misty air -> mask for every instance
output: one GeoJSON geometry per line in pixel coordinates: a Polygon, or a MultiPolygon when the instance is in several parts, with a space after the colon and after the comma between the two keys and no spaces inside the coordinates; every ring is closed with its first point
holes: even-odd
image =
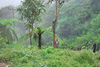
{"type": "Polygon", "coordinates": [[[100,0],[0,0],[0,67],[100,67],[100,0]]]}

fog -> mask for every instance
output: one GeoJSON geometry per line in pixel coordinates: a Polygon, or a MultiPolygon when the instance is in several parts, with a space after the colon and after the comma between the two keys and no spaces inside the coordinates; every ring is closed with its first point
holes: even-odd
{"type": "Polygon", "coordinates": [[[100,0],[0,0],[0,67],[10,67],[100,67],[100,0]]]}
{"type": "Polygon", "coordinates": [[[3,7],[11,5],[15,7],[19,5],[21,1],[22,0],[0,0],[0,9],[3,7]]]}
{"type": "MultiPolygon", "coordinates": [[[[57,38],[60,40],[60,45],[62,45],[62,48],[69,48],[77,50],[81,50],[81,49],[84,45],[88,49],[91,47],[93,47],[89,45],[90,43],[91,45],[94,37],[97,42],[99,46],[100,42],[100,38],[96,38],[99,37],[96,35],[99,35],[100,37],[100,19],[97,18],[100,18],[100,0],[69,0],[65,0],[65,2],[61,4],[58,8],[58,15],[57,22],[55,27],[55,31],[56,37],[57,38]],[[86,42],[87,44],[88,42],[88,48],[86,44],[86,42]],[[70,46],[68,45],[69,43],[70,45],[70,46]],[[97,25],[99,26],[96,26],[97,25]]],[[[27,28],[26,24],[29,23],[30,26],[29,20],[33,21],[35,20],[29,18],[33,18],[35,14],[36,14],[36,16],[41,9],[39,11],[37,8],[33,9],[35,7],[31,7],[37,3],[34,2],[38,0],[24,0],[29,2],[27,10],[25,5],[25,8],[20,8],[24,10],[22,12],[16,10],[21,7],[17,7],[19,4],[20,6],[22,0],[0,0],[0,19],[8,19],[14,18],[19,20],[24,23],[22,23],[14,22],[14,26],[12,27],[11,27],[15,32],[16,33],[18,38],[23,37],[22,40],[24,40],[23,38],[26,37],[28,37],[28,44],[29,42],[29,32],[31,29],[29,31],[25,28],[27,28]],[[23,18],[24,16],[23,20],[21,20],[21,14],[23,18]],[[30,3],[30,1],[35,1],[32,3],[30,3]],[[28,20],[25,18],[26,17],[28,17],[28,20]],[[34,14],[31,13],[36,13],[34,14]],[[30,17],[29,15],[30,13],[30,17]],[[32,5],[29,5],[30,4],[32,5]],[[24,11],[26,12],[23,12],[24,11]],[[23,15],[24,14],[26,15],[23,15]]],[[[47,4],[48,0],[41,0],[39,1],[44,3],[42,4],[46,7],[42,8],[46,11],[41,12],[38,18],[39,20],[41,17],[41,21],[36,19],[37,21],[31,23],[34,23],[33,27],[35,28],[38,27],[44,27],[42,28],[47,29],[53,26],[54,23],[52,22],[55,20],[56,12],[56,4],[55,2],[56,0],[47,4]]],[[[52,43],[53,37],[53,27],[48,33],[44,33],[42,36],[43,44],[47,46],[49,46],[53,45],[53,41],[52,43]]],[[[4,37],[6,35],[10,37],[11,36],[7,35],[9,33],[5,33],[4,37]]],[[[40,8],[39,4],[37,4],[36,7],[39,6],[39,8],[40,8]]],[[[13,38],[13,36],[15,35],[11,34],[13,38]]],[[[62,3],[58,3],[58,5],[60,4],[62,3]]],[[[28,29],[30,28],[28,25],[28,29]]],[[[36,35],[31,35],[34,36],[36,35]]],[[[62,1],[64,0],[60,0],[62,1]]],[[[33,39],[35,39],[34,37],[33,39]]]]}

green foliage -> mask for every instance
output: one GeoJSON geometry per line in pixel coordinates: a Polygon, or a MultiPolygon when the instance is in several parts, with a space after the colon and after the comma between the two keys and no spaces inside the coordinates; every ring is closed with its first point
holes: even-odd
{"type": "MultiPolygon", "coordinates": [[[[8,44],[12,42],[13,41],[13,37],[16,37],[14,38],[18,39],[16,34],[14,30],[13,31],[12,27],[14,23],[13,24],[14,21],[18,22],[22,22],[16,19],[7,19],[9,20],[4,19],[0,19],[0,35],[1,41],[0,39],[0,44],[5,45],[6,45],[6,43],[8,44]],[[7,42],[8,42],[9,43],[7,43],[7,42]]],[[[0,45],[0,47],[1,47],[1,46],[0,45]]]]}
{"type": "MultiPolygon", "coordinates": [[[[3,53],[1,52],[2,54],[0,55],[0,62],[9,62],[10,61],[13,62],[14,64],[11,64],[15,66],[15,65],[19,65],[20,63],[28,63],[29,60],[31,60],[33,57],[31,54],[26,54],[26,52],[22,50],[14,50],[10,48],[10,49],[5,49],[5,51],[4,51],[5,53],[3,53]],[[21,62],[19,63],[19,62],[21,62]]],[[[22,65],[23,65],[23,64],[22,65]]]]}
{"type": "MultiPolygon", "coordinates": [[[[2,48],[5,47],[5,44],[6,44],[7,40],[4,37],[1,37],[1,35],[0,35],[0,48],[2,48]]],[[[1,33],[0,33],[1,34],[1,33]]]]}
{"type": "MultiPolygon", "coordinates": [[[[90,3],[95,0],[91,0],[72,0],[67,3],[63,4],[66,5],[62,7],[62,11],[60,11],[60,15],[58,21],[58,23],[56,27],[56,38],[58,38],[60,43],[61,48],[65,48],[67,49],[60,49],[60,48],[54,49],[54,47],[48,47],[48,46],[52,45],[52,38],[53,34],[50,32],[47,31],[50,30],[51,32],[52,27],[50,21],[51,23],[53,19],[54,20],[52,16],[54,15],[54,6],[52,3],[52,7],[50,7],[51,12],[47,12],[50,14],[45,14],[46,22],[49,22],[47,26],[48,28],[44,29],[43,27],[37,27],[35,30],[31,24],[37,21],[40,21],[40,14],[43,9],[44,11],[44,5],[43,7],[39,0],[31,0],[29,1],[25,0],[24,2],[23,0],[23,4],[19,9],[19,11],[22,15],[25,20],[27,20],[26,26],[27,24],[29,29],[30,28],[33,29],[34,32],[38,34],[42,34],[46,31],[48,32],[44,34],[44,35],[46,34],[47,36],[48,37],[44,36],[46,42],[44,46],[40,51],[36,46],[28,46],[28,43],[26,46],[25,44],[28,40],[28,35],[26,34],[21,37],[18,42],[20,43],[15,42],[11,45],[5,45],[7,41],[6,37],[1,34],[0,34],[0,62],[5,62],[5,63],[10,61],[12,63],[11,66],[12,67],[100,67],[100,52],[99,50],[96,54],[92,53],[93,51],[91,50],[93,45],[93,40],[95,40],[98,49],[100,42],[100,22],[99,18],[100,20],[99,10],[98,12],[99,8],[98,2],[96,6],[96,2],[90,3]],[[75,50],[79,50],[82,49],[81,51],[72,51],[75,50]],[[47,45],[48,48],[45,48],[45,45],[47,45]],[[6,47],[7,48],[2,48],[2,47],[6,47]],[[69,50],[69,49],[73,49],[74,50],[69,50]],[[98,6],[97,8],[95,7],[98,6]],[[31,13],[34,12],[33,14],[31,13]],[[51,27],[48,26],[50,25],[51,27]],[[93,6],[94,4],[94,8],[93,6]],[[39,11],[40,9],[40,13],[39,11]],[[51,39],[48,39],[49,38],[51,39]]],[[[3,29],[4,30],[7,31],[4,33],[12,33],[9,29],[5,27],[7,25],[11,27],[13,24],[13,20],[0,20],[1,24],[0,27],[4,26],[1,31],[2,34],[3,29]]],[[[34,45],[36,45],[36,40],[33,41],[34,45]]],[[[54,0],[48,0],[52,2],[54,0]]],[[[6,36],[8,37],[9,35],[11,38],[10,34],[6,36]]]]}
{"type": "MultiPolygon", "coordinates": [[[[30,48],[24,48],[26,47],[23,48],[19,47],[21,48],[13,46],[13,48],[10,47],[12,45],[8,45],[10,46],[6,48],[0,49],[0,62],[9,62],[10,60],[11,64],[11,67],[13,66],[14,67],[33,67],[31,66],[38,67],[36,66],[41,67],[72,67],[70,66],[75,67],[84,67],[88,66],[89,67],[98,66],[96,67],[100,66],[99,57],[98,59],[99,53],[98,51],[97,55],[94,55],[91,50],[90,50],[74,51],[66,49],[54,49],[54,47],[50,47],[43,49],[39,50],[38,48],[34,46],[32,50],[28,49],[30,48]]],[[[16,46],[18,46],[17,44],[16,46]]]]}
{"type": "Polygon", "coordinates": [[[43,34],[45,32],[51,31],[52,27],[53,26],[47,27],[49,28],[44,28],[40,26],[41,27],[36,27],[35,29],[37,34],[43,34]]]}
{"type": "Polygon", "coordinates": [[[39,34],[43,34],[45,31],[46,30],[42,27],[37,27],[37,33],[39,34]]]}
{"type": "MultiPolygon", "coordinates": [[[[23,2],[22,0],[22,5],[20,6],[19,7],[17,10],[21,16],[23,20],[24,19],[26,22],[25,23],[25,27],[29,30],[30,42],[31,46],[32,44],[32,38],[31,40],[32,36],[32,30],[34,33],[33,28],[33,26],[35,22],[40,22],[41,20],[40,15],[41,17],[41,14],[45,11],[44,7],[45,7],[42,2],[43,1],[37,0],[28,0],[30,1],[25,0],[23,2]]],[[[42,33],[41,34],[44,32],[39,29],[41,28],[38,28],[38,33],[42,33]]],[[[37,33],[36,32],[36,34],[37,34],[37,33]]]]}
{"type": "Polygon", "coordinates": [[[17,9],[23,20],[24,18],[26,21],[25,25],[27,26],[25,27],[32,29],[33,27],[33,23],[37,22],[35,21],[40,21],[41,20],[40,17],[41,13],[43,13],[45,9],[43,8],[45,7],[41,1],[39,0],[32,0],[28,1],[26,0],[22,2],[22,6],[21,6],[17,9]]]}
{"type": "Polygon", "coordinates": [[[16,19],[7,19],[9,20],[4,19],[0,19],[0,24],[5,25],[11,26],[10,27],[14,25],[13,21],[14,23],[14,21],[18,22],[22,22],[16,19]]]}
{"type": "MultiPolygon", "coordinates": [[[[60,37],[56,34],[55,33],[55,38],[57,38],[59,40],[60,46],[64,43],[63,42],[60,37]]],[[[47,32],[49,36],[54,37],[52,35],[54,34],[50,32],[47,32]]]]}
{"type": "Polygon", "coordinates": [[[48,47],[46,50],[47,53],[53,53],[54,51],[54,47],[48,47]]]}
{"type": "MultiPolygon", "coordinates": [[[[66,1],[62,0],[64,1],[60,0],[58,0],[57,1],[59,5],[59,8],[61,8],[61,7],[64,3],[66,1]]],[[[57,0],[54,0],[49,0],[48,3],[52,3],[53,2],[57,0]]]]}
{"type": "Polygon", "coordinates": [[[44,50],[42,50],[40,54],[42,58],[43,57],[45,60],[47,57],[48,53],[44,50]]]}
{"type": "MultiPolygon", "coordinates": [[[[100,41],[99,43],[100,37],[99,39],[100,28],[99,30],[100,26],[100,19],[99,21],[100,15],[99,0],[93,1],[95,0],[69,0],[69,1],[64,3],[64,7],[63,5],[60,12],[59,10],[59,15],[57,24],[56,29],[56,33],[60,38],[58,39],[61,41],[60,39],[62,39],[62,41],[63,42],[59,42],[63,45],[60,47],[65,48],[70,48],[75,50],[76,49],[80,48],[80,49],[82,48],[83,50],[82,46],[83,47],[85,48],[83,49],[91,49],[93,44],[93,40],[95,40],[98,46],[99,46],[100,41]]],[[[47,28],[48,27],[52,25],[52,22],[54,19],[55,12],[54,14],[55,9],[54,6],[55,8],[55,3],[51,6],[50,4],[49,7],[50,5],[49,9],[47,5],[47,10],[46,15],[45,13],[43,17],[44,21],[44,25],[43,26],[47,28]]],[[[47,36],[43,38],[46,42],[44,43],[51,46],[52,44],[51,40],[52,40],[52,37],[50,37],[46,35],[47,36]],[[48,41],[45,39],[47,39],[51,39],[48,41]]],[[[46,33],[49,34],[50,36],[54,35],[51,33],[46,33]]],[[[49,0],[49,2],[50,2],[54,1],[53,2],[56,0],[49,0]]]]}
{"type": "Polygon", "coordinates": [[[82,64],[85,63],[89,63],[90,65],[94,63],[95,59],[93,57],[93,53],[90,52],[89,54],[86,50],[82,52],[83,53],[78,56],[74,58],[76,59],[75,60],[82,64]]]}
{"type": "Polygon", "coordinates": [[[34,47],[30,45],[29,44],[28,49],[32,50],[33,48],[34,47]]]}
{"type": "Polygon", "coordinates": [[[23,57],[19,60],[23,63],[27,63],[28,61],[28,57],[23,57]]]}
{"type": "Polygon", "coordinates": [[[89,2],[88,1],[82,2],[82,5],[81,5],[80,1],[81,1],[83,0],[80,0],[79,2],[75,3],[74,0],[69,2],[68,1],[68,5],[66,2],[62,8],[62,11],[60,11],[60,16],[58,20],[58,24],[56,28],[58,35],[61,35],[59,36],[66,38],[64,37],[69,38],[71,37],[69,36],[74,36],[72,37],[77,36],[78,36],[82,34],[82,31],[86,31],[89,26],[87,25],[90,24],[86,21],[89,21],[90,17],[90,13],[92,11],[87,8],[90,8],[89,2]],[[85,7],[86,6],[88,7],[85,7]]]}
{"type": "MultiPolygon", "coordinates": [[[[64,46],[71,47],[71,46],[75,48],[72,49],[77,49],[79,47],[83,49],[84,46],[84,49],[90,49],[94,46],[91,45],[93,45],[93,41],[94,39],[97,45],[97,47],[99,47],[99,42],[100,44],[99,39],[100,41],[99,35],[100,37],[99,32],[100,34],[99,29],[100,27],[99,24],[100,19],[99,21],[100,16],[98,13],[97,17],[96,17],[92,19],[91,18],[91,23],[89,28],[86,30],[88,30],[87,33],[73,38],[67,39],[63,39],[65,44],[67,44],[64,46]],[[68,44],[70,45],[67,45],[68,44]]],[[[98,48],[98,49],[99,49],[100,48],[98,48]]]]}

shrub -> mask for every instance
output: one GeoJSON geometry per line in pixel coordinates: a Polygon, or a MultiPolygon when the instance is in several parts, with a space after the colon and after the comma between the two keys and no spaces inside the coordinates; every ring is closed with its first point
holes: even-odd
{"type": "Polygon", "coordinates": [[[19,58],[22,64],[23,63],[27,63],[29,59],[27,58],[29,57],[23,56],[25,57],[19,58]]]}
{"type": "Polygon", "coordinates": [[[83,64],[86,63],[93,64],[95,60],[94,61],[93,55],[94,54],[90,52],[89,54],[88,52],[83,50],[82,53],[79,54],[79,56],[74,57],[76,61],[83,64]]]}
{"type": "Polygon", "coordinates": [[[48,54],[44,48],[40,53],[40,54],[43,58],[47,58],[47,54],[48,54]]]}
{"type": "Polygon", "coordinates": [[[54,53],[54,47],[48,47],[46,50],[47,53],[54,53]]]}

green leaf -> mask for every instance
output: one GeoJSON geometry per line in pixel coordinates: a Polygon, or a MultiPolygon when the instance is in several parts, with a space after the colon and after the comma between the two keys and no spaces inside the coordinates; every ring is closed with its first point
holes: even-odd
{"type": "Polygon", "coordinates": [[[3,25],[7,25],[12,26],[15,24],[12,22],[20,22],[20,23],[22,22],[16,19],[7,19],[9,20],[4,19],[0,19],[0,23],[3,25]]]}

